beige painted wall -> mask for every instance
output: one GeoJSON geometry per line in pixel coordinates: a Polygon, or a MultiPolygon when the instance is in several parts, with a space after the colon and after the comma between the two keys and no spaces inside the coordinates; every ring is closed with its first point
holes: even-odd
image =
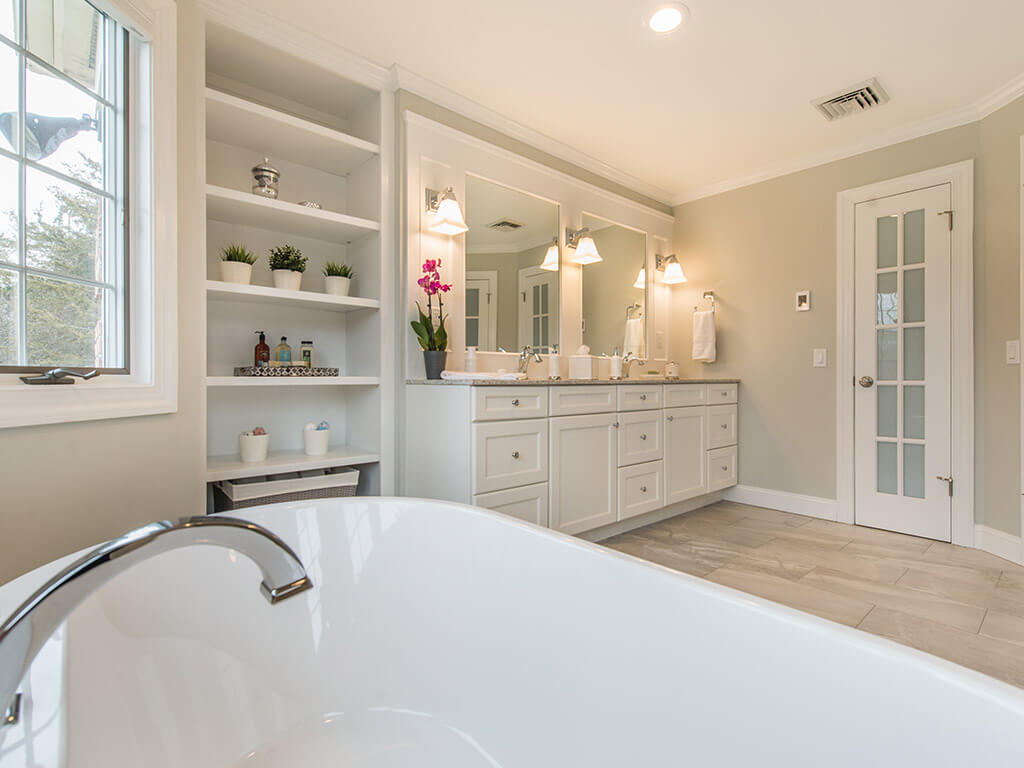
{"type": "MultiPolygon", "coordinates": [[[[193,309],[203,305],[204,264],[193,255],[204,253],[193,215],[197,197],[190,191],[199,187],[194,161],[179,163],[179,411],[169,415],[0,430],[0,482],[4,489],[4,501],[0,508],[0,584],[59,556],[115,536],[143,523],[205,512],[202,478],[204,452],[201,442],[202,315],[193,309]]],[[[196,158],[194,95],[196,76],[191,66],[192,48],[179,33],[179,158],[196,158]]],[[[192,2],[178,2],[179,31],[191,23],[192,2]]]]}
{"type": "Polygon", "coordinates": [[[976,474],[975,518],[979,522],[1015,534],[1019,533],[1019,367],[1004,364],[1004,341],[1018,337],[1019,224],[1018,219],[1019,136],[1024,133],[1024,102],[1022,98],[978,123],[956,128],[676,207],[674,246],[690,282],[674,290],[672,357],[682,362],[684,372],[739,377],[743,380],[740,410],[740,482],[747,485],[828,498],[836,498],[835,310],[836,294],[836,195],[839,191],[971,158],[976,162],[975,232],[976,474]],[[719,361],[710,366],[690,362],[691,314],[701,290],[714,289],[718,301],[719,361]],[[812,311],[798,314],[793,309],[795,291],[812,290],[812,311]],[[829,349],[829,368],[812,369],[811,356],[815,346],[829,349]]]}

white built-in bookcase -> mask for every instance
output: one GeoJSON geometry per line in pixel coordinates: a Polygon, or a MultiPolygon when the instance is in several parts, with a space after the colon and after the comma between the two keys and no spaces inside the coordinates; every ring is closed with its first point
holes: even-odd
{"type": "Polygon", "coordinates": [[[394,469],[393,378],[394,298],[393,195],[390,182],[393,151],[393,101],[382,73],[362,62],[348,67],[344,58],[316,57],[315,45],[309,48],[310,61],[268,45],[258,30],[236,28],[231,18],[209,14],[204,21],[205,46],[203,100],[205,152],[206,300],[206,482],[333,466],[356,465],[362,470],[359,494],[393,493],[394,469]],[[264,330],[272,350],[285,335],[297,356],[301,340],[314,341],[315,365],[339,368],[337,378],[254,379],[232,376],[235,366],[252,365],[258,330],[264,330]],[[275,289],[266,258],[271,247],[286,243],[298,246],[309,259],[300,292],[275,289]],[[222,283],[219,268],[221,248],[236,241],[258,254],[251,287],[222,283]],[[237,434],[260,424],[271,434],[271,454],[264,464],[242,464],[237,455],[237,434]],[[322,267],[329,260],[350,263],[356,272],[350,298],[325,295],[322,267]],[[281,173],[278,200],[252,195],[250,169],[266,156],[281,173]],[[302,451],[302,426],[325,419],[331,424],[331,450],[325,457],[306,457],[302,451]],[[320,203],[320,210],[297,205],[306,199],[320,203]]]}

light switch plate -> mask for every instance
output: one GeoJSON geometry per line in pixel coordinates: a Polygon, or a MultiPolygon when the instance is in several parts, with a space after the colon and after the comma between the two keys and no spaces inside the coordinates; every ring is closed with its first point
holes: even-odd
{"type": "Polygon", "coordinates": [[[813,351],[813,367],[823,368],[827,367],[827,349],[823,348],[815,348],[813,351]]]}
{"type": "Polygon", "coordinates": [[[1019,365],[1021,361],[1020,340],[1011,340],[1006,342],[1006,364],[1011,365],[1019,365]]]}

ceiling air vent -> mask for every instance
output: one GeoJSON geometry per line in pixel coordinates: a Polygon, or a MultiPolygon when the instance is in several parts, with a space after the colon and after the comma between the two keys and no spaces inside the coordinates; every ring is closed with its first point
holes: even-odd
{"type": "Polygon", "coordinates": [[[525,226],[523,223],[510,219],[500,219],[486,226],[487,228],[501,232],[513,232],[525,226]]]}
{"type": "Polygon", "coordinates": [[[877,79],[874,78],[829,96],[811,102],[827,120],[832,121],[855,113],[859,113],[888,102],[890,98],[880,84],[877,79]]]}

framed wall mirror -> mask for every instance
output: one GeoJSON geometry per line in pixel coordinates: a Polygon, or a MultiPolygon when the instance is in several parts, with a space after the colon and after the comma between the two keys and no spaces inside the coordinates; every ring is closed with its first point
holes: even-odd
{"type": "Polygon", "coordinates": [[[483,351],[517,351],[526,345],[540,352],[555,352],[559,338],[559,207],[556,203],[467,173],[465,198],[467,231],[465,243],[465,345],[483,351]]]}
{"type": "MultiPolygon", "coordinates": [[[[647,249],[646,233],[585,213],[582,218],[583,226],[589,229],[601,260],[582,266],[582,295],[583,343],[590,347],[591,354],[613,354],[616,350],[622,355],[629,353],[646,360],[647,299],[645,266],[647,249]]],[[[572,259],[571,250],[567,258],[572,259]]]]}

